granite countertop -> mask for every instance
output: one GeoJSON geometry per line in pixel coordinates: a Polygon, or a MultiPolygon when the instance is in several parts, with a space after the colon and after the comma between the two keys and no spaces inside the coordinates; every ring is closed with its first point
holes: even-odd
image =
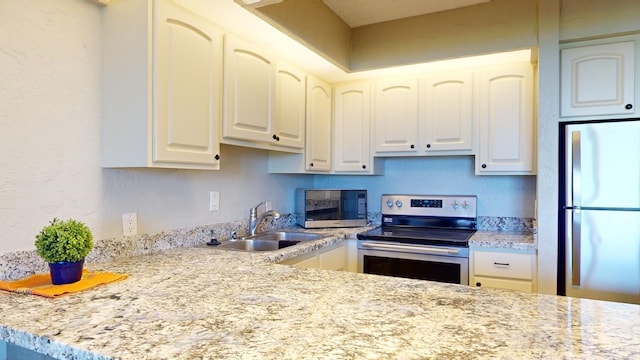
{"type": "Polygon", "coordinates": [[[180,248],[93,265],[90,269],[123,272],[130,276],[126,280],[54,299],[0,292],[0,339],[62,359],[182,359],[257,358],[280,359],[305,358],[341,359],[347,358],[450,359],[631,358],[640,356],[640,306],[624,304],[456,285],[372,275],[299,268],[271,263],[314,248],[341,241],[354,234],[341,233],[334,236],[266,254],[235,252],[200,246],[180,248]]]}
{"type": "Polygon", "coordinates": [[[537,243],[534,233],[524,232],[510,232],[488,231],[477,231],[471,238],[469,241],[470,248],[489,248],[509,250],[515,250],[533,253],[537,252],[537,243]]]}

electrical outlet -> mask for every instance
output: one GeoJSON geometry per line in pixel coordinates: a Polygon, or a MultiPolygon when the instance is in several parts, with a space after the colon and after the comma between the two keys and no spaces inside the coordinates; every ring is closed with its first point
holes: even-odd
{"type": "Polygon", "coordinates": [[[137,233],[137,213],[133,212],[135,213],[126,213],[122,215],[122,225],[123,235],[125,236],[136,235],[137,233]]]}
{"type": "Polygon", "coordinates": [[[219,191],[210,191],[209,196],[209,210],[212,211],[218,211],[219,209],[219,204],[220,196],[219,191]]]}

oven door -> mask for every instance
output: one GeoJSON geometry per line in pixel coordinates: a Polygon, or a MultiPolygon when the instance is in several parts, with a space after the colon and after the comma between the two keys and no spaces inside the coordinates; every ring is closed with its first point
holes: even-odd
{"type": "Polygon", "coordinates": [[[366,241],[358,241],[358,272],[365,273],[425,280],[468,285],[468,248],[436,246],[411,245],[392,242],[366,241]]]}

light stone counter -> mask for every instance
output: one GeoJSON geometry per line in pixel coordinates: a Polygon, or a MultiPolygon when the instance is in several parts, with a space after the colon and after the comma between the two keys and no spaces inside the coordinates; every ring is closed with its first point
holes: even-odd
{"type": "Polygon", "coordinates": [[[485,231],[477,231],[471,238],[469,241],[470,248],[488,248],[514,250],[520,250],[525,252],[536,253],[537,247],[534,234],[522,232],[507,232],[485,231]]]}
{"type": "Polygon", "coordinates": [[[0,292],[0,339],[62,359],[362,359],[572,359],[624,359],[640,357],[640,306],[498,290],[371,275],[298,268],[270,263],[354,235],[345,231],[339,235],[266,254],[234,252],[202,246],[179,248],[92,265],[92,269],[129,273],[128,280],[53,299],[0,292]]]}

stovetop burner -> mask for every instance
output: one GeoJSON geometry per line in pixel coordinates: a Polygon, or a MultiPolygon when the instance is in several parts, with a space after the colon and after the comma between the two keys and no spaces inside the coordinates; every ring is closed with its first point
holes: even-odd
{"type": "Polygon", "coordinates": [[[357,239],[424,245],[430,245],[464,247],[468,247],[468,241],[475,232],[477,223],[476,210],[476,196],[439,196],[417,195],[382,195],[382,226],[359,235],[357,239]]]}
{"type": "Polygon", "coordinates": [[[401,242],[402,243],[425,245],[435,245],[468,247],[468,241],[475,232],[475,230],[443,229],[411,228],[391,227],[379,227],[362,234],[358,234],[358,239],[401,242]]]}

